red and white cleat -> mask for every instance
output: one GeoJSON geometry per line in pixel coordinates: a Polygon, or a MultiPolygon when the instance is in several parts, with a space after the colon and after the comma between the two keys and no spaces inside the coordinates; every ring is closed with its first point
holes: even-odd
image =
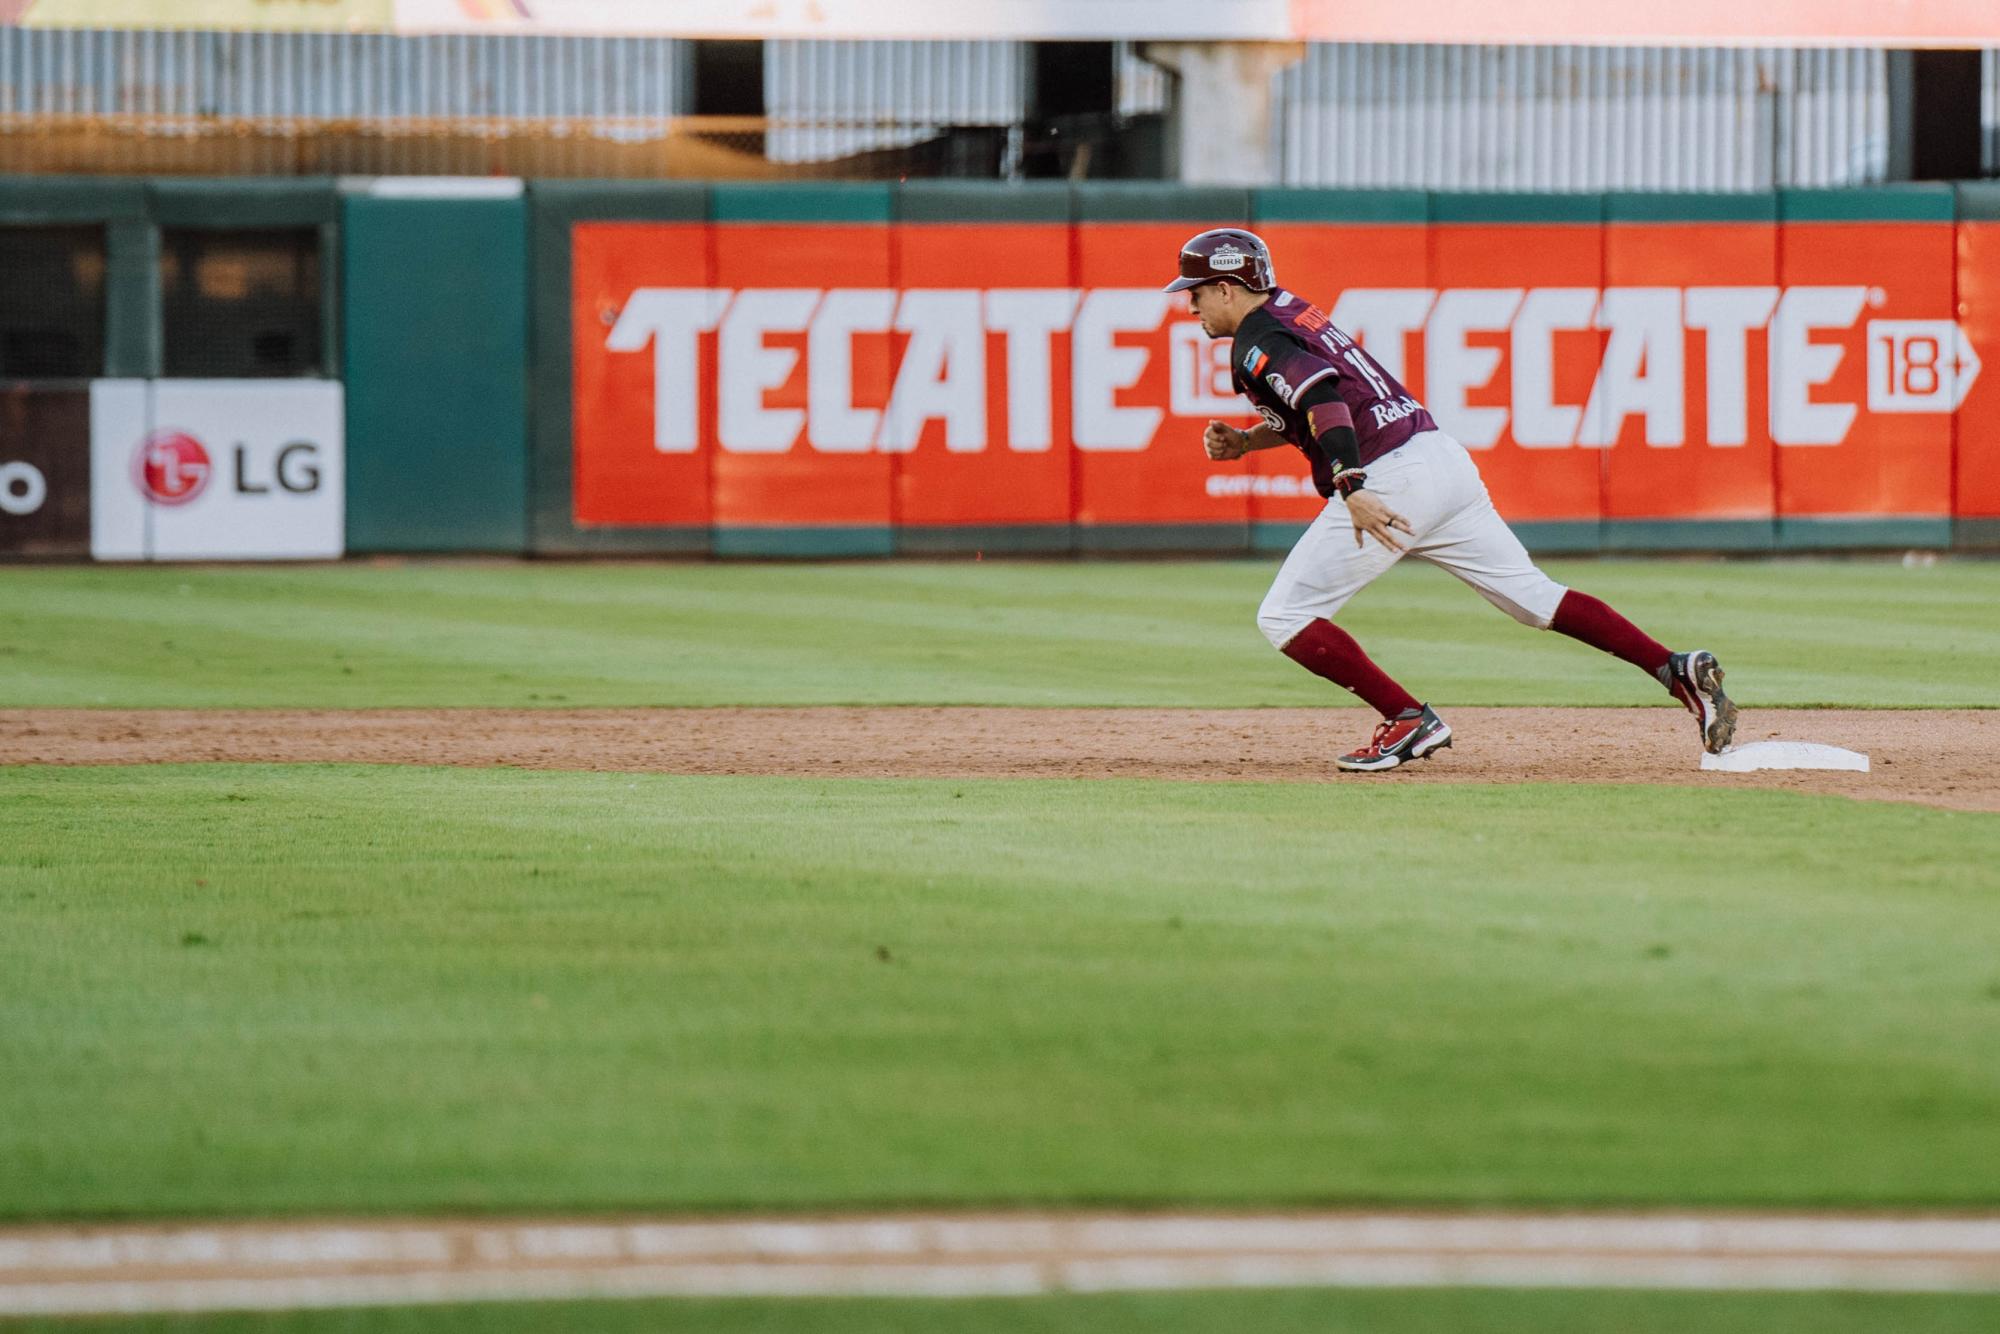
{"type": "Polygon", "coordinates": [[[1417,709],[1408,709],[1378,725],[1369,744],[1361,749],[1338,758],[1335,763],[1341,770],[1367,772],[1391,769],[1411,760],[1425,758],[1436,751],[1451,746],[1451,729],[1427,704],[1417,709]]]}

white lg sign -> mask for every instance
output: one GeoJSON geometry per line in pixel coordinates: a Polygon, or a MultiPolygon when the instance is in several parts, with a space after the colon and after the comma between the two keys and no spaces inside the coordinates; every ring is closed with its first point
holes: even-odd
{"type": "Polygon", "coordinates": [[[101,381],[92,384],[92,553],[102,560],[242,559],[331,559],[342,554],[345,528],[343,386],[329,381],[101,381]]]}

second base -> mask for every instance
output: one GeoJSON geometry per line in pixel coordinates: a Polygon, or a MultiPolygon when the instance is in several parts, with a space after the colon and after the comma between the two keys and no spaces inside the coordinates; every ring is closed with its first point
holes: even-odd
{"type": "Polygon", "coordinates": [[[1702,754],[1701,769],[1734,772],[1747,772],[1772,769],[1840,770],[1869,772],[1870,762],[1867,754],[1824,744],[1787,741],[1763,741],[1729,748],[1718,754],[1702,754]]]}

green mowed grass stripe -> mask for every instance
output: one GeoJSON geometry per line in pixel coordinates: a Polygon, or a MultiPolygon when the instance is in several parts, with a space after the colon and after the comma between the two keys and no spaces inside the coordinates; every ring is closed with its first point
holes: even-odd
{"type": "MultiPolygon", "coordinates": [[[[1336,692],[1271,651],[1253,624],[1275,560],[1195,563],[536,564],[520,562],[229,568],[28,567],[0,574],[0,706],[476,706],[878,704],[1242,706],[1326,703],[1336,692]]],[[[1890,562],[1729,562],[1550,562],[1554,576],[1606,599],[1671,646],[1708,646],[1723,656],[1735,692],[1750,705],[2000,707],[2000,565],[1964,561],[1911,570],[1890,562]]],[[[1522,629],[1442,571],[1406,561],[1342,612],[1342,622],[1421,696],[1442,704],[1620,705],[1653,701],[1659,692],[1629,667],[1563,638],[1522,629]]]]}
{"type": "Polygon", "coordinates": [[[1786,1294],[1465,1290],[1303,1290],[1122,1294],[983,1300],[888,1300],[698,1301],[562,1303],[4,1322],[0,1328],[80,1334],[131,1334],[153,1330],[187,1334],[566,1334],[586,1330],[598,1334],[897,1334],[1172,1334],[1248,1329],[1264,1334],[1676,1334],[1989,1334],[2000,1322],[2000,1298],[1983,1295],[1786,1294]]]}
{"type": "Polygon", "coordinates": [[[19,1217],[264,1212],[767,1208],[873,1204],[1439,1201],[1991,1206],[2000,1195],[2000,817],[1775,793],[1617,787],[1422,787],[787,780],[349,767],[0,769],[0,1216],[19,1217]]]}

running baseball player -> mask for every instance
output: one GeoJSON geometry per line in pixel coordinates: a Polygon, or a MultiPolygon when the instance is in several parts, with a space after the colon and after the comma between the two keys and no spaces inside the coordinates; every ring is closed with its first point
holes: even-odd
{"type": "Polygon", "coordinates": [[[1178,277],[1164,290],[1188,292],[1190,309],[1211,339],[1231,338],[1233,386],[1254,405],[1264,422],[1248,432],[1211,420],[1202,440],[1208,457],[1219,462],[1288,443],[1307,456],[1316,488],[1329,502],[1287,556],[1257,615],[1260,628],[1274,646],[1307,669],[1354,693],[1383,716],[1367,745],[1336,760],[1343,771],[1385,771],[1452,745],[1452,730],[1435,711],[1382,671],[1332,619],[1347,602],[1406,553],[1442,566],[1520,623],[1559,632],[1635,665],[1652,676],[1696,716],[1704,749],[1719,753],[1732,739],[1737,711],[1722,689],[1723,671],[1710,651],[1671,652],[1599,599],[1559,585],[1538,568],[1492,504],[1472,458],[1383,367],[1315,305],[1276,285],[1269,249],[1253,232],[1227,228],[1201,232],[1182,245],[1178,277]]]}

